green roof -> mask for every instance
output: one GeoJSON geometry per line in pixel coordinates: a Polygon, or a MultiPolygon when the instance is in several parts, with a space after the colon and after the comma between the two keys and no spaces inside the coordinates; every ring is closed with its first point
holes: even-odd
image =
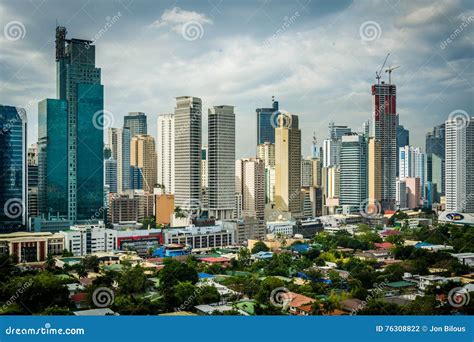
{"type": "Polygon", "coordinates": [[[399,281],[395,282],[391,282],[387,284],[388,287],[399,288],[404,287],[408,287],[415,286],[415,283],[406,281],[399,281]]]}
{"type": "Polygon", "coordinates": [[[251,315],[255,315],[255,308],[256,302],[251,300],[247,300],[249,301],[241,301],[234,304],[235,307],[241,310],[246,312],[251,315]]]}

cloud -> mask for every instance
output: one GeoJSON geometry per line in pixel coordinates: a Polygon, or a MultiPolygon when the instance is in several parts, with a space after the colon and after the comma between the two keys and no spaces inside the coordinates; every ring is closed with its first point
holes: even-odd
{"type": "Polygon", "coordinates": [[[193,11],[182,10],[182,9],[178,7],[173,7],[175,8],[165,10],[160,19],[154,21],[149,27],[157,29],[164,27],[170,27],[173,31],[177,33],[181,33],[183,25],[193,22],[202,25],[208,24],[212,25],[213,21],[204,14],[193,11]]]}

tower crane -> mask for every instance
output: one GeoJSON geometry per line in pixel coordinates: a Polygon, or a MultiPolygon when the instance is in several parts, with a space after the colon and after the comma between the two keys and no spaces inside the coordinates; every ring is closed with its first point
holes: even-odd
{"type": "Polygon", "coordinates": [[[391,75],[392,71],[397,69],[401,66],[399,65],[395,66],[391,66],[386,69],[385,72],[389,74],[389,84],[391,84],[391,75]]]}
{"type": "Polygon", "coordinates": [[[377,72],[376,70],[376,75],[377,83],[380,84],[380,80],[382,71],[390,54],[391,53],[388,53],[379,71],[377,72]]]}

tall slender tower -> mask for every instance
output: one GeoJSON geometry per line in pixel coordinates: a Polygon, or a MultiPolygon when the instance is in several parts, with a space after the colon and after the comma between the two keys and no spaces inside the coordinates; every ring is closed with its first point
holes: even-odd
{"type": "Polygon", "coordinates": [[[208,181],[209,187],[208,191],[209,197],[209,216],[219,219],[231,219],[235,208],[235,115],[233,106],[219,105],[209,109],[208,114],[208,181]]]}
{"type": "Polygon", "coordinates": [[[200,98],[188,96],[176,97],[175,120],[175,205],[187,210],[192,209],[196,209],[201,203],[201,154],[202,132],[202,102],[200,98]]]}
{"type": "Polygon", "coordinates": [[[126,127],[130,129],[131,137],[135,136],[136,135],[144,135],[148,134],[147,131],[147,118],[145,113],[141,112],[129,112],[124,118],[124,127],[126,127]]]}
{"type": "Polygon", "coordinates": [[[278,126],[275,130],[275,204],[281,211],[290,213],[297,216],[301,213],[300,191],[301,187],[301,132],[298,125],[298,116],[286,113],[281,113],[278,118],[278,126]]]}
{"type": "Polygon", "coordinates": [[[66,101],[67,111],[66,153],[67,163],[67,203],[68,219],[73,222],[90,219],[98,210],[104,206],[103,181],[104,176],[103,149],[103,101],[104,90],[101,81],[101,69],[95,66],[95,47],[91,41],[79,39],[66,39],[66,27],[56,27],[57,98],[66,101]]]}
{"type": "Polygon", "coordinates": [[[123,191],[131,188],[130,153],[131,136],[129,128],[126,127],[122,128],[108,128],[108,145],[110,146],[112,158],[117,161],[117,192],[122,193],[123,191]]]}
{"type": "Polygon", "coordinates": [[[373,132],[375,139],[380,141],[381,147],[381,154],[382,158],[381,163],[382,187],[382,209],[395,210],[396,198],[396,182],[397,160],[397,141],[396,136],[397,126],[396,103],[396,86],[393,84],[388,84],[382,83],[372,85],[372,93],[374,109],[373,126],[373,132]]]}
{"type": "Polygon", "coordinates": [[[141,170],[143,182],[143,189],[152,193],[157,179],[157,159],[155,147],[155,142],[153,137],[148,135],[135,135],[131,141],[131,165],[140,168],[141,170]]]}
{"type": "Polygon", "coordinates": [[[175,179],[174,175],[175,171],[175,142],[174,140],[175,122],[173,114],[163,114],[158,116],[158,138],[157,142],[158,154],[158,184],[164,187],[164,192],[168,194],[174,194],[175,190],[175,179]]]}
{"type": "Polygon", "coordinates": [[[474,213],[474,154],[473,150],[474,142],[474,118],[469,118],[469,120],[463,122],[456,118],[452,118],[445,121],[446,145],[445,151],[446,157],[446,210],[469,213],[474,213]]]}

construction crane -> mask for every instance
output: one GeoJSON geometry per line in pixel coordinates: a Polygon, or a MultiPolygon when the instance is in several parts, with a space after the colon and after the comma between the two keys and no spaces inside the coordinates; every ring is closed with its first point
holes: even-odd
{"type": "Polygon", "coordinates": [[[376,70],[376,77],[378,84],[380,84],[380,80],[382,71],[390,54],[391,53],[388,53],[379,71],[377,72],[376,70]]]}
{"type": "Polygon", "coordinates": [[[399,65],[395,66],[391,66],[384,71],[389,74],[389,84],[391,84],[391,75],[392,71],[397,69],[401,66],[399,65]]]}

